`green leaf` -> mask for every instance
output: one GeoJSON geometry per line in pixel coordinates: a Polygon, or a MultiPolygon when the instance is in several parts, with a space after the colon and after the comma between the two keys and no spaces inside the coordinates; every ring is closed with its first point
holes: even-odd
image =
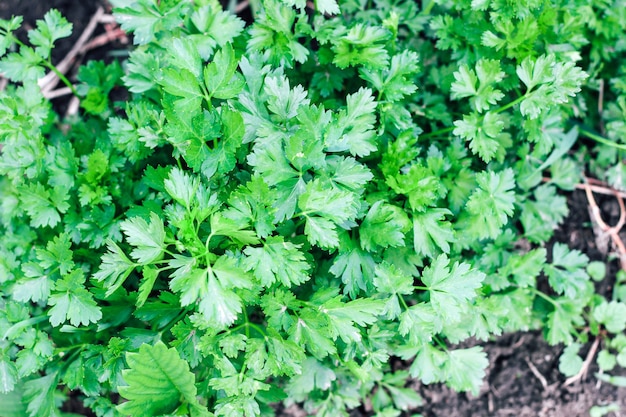
{"type": "Polygon", "coordinates": [[[618,387],[626,387],[626,377],[614,375],[599,373],[595,373],[594,376],[600,380],[609,383],[618,387]]]}
{"type": "Polygon", "coordinates": [[[215,235],[225,236],[244,245],[253,245],[259,243],[259,239],[252,230],[248,230],[249,226],[248,224],[243,224],[237,223],[218,212],[212,215],[210,219],[211,233],[215,235]]]}
{"type": "Polygon", "coordinates": [[[507,136],[507,133],[502,133],[505,125],[503,116],[494,112],[488,112],[483,115],[479,115],[475,113],[463,116],[463,120],[458,120],[454,122],[455,128],[452,133],[470,142],[469,146],[473,153],[479,155],[482,160],[487,163],[491,161],[497,154],[502,145],[501,144],[507,136]]]}
{"type": "Polygon", "coordinates": [[[198,46],[203,59],[208,59],[216,44],[222,47],[240,35],[244,28],[245,24],[243,20],[231,13],[226,11],[218,10],[218,7],[212,4],[197,8],[191,15],[191,20],[200,33],[200,35],[191,35],[198,46]]]}
{"type": "Polygon", "coordinates": [[[300,174],[291,165],[278,141],[273,141],[268,143],[264,143],[263,146],[255,146],[253,152],[248,155],[248,163],[254,167],[256,173],[261,176],[266,183],[271,186],[279,184],[293,179],[300,174]]]}
{"type": "Polygon", "coordinates": [[[499,274],[503,276],[512,276],[514,282],[520,287],[535,287],[537,278],[543,269],[546,262],[547,252],[545,248],[536,248],[522,255],[516,254],[510,256],[505,265],[499,270],[499,274]]]}
{"type": "Polygon", "coordinates": [[[98,271],[93,275],[97,281],[104,282],[104,285],[107,289],[106,295],[107,297],[114,293],[125,281],[137,265],[130,260],[124,253],[120,247],[110,239],[107,243],[108,252],[101,256],[101,264],[98,271]]]}
{"type": "Polygon", "coordinates": [[[292,378],[287,388],[288,393],[296,398],[307,398],[309,393],[316,389],[323,391],[328,391],[331,387],[333,383],[337,378],[336,374],[331,368],[326,366],[322,363],[310,357],[304,360],[302,364],[302,373],[292,378]]]}
{"type": "Polygon", "coordinates": [[[268,97],[268,102],[267,104],[268,110],[277,116],[279,120],[284,121],[289,120],[297,116],[299,107],[309,105],[310,101],[307,97],[307,93],[302,85],[298,85],[291,90],[289,81],[285,76],[277,77],[265,77],[264,90],[268,97]]]}
{"type": "Polygon", "coordinates": [[[9,393],[5,394],[0,393],[0,403],[3,407],[3,417],[26,417],[30,415],[27,412],[27,406],[23,400],[23,394],[22,390],[18,388],[13,391],[9,393]]]}
{"type": "Polygon", "coordinates": [[[325,138],[325,147],[328,152],[343,152],[348,151],[354,156],[366,156],[376,150],[374,125],[376,120],[375,111],[377,105],[370,89],[365,88],[361,88],[355,93],[347,96],[347,106],[345,110],[340,111],[336,119],[331,125],[325,138]]]}
{"type": "Polygon", "coordinates": [[[56,408],[54,400],[54,395],[58,380],[58,375],[53,373],[42,377],[30,380],[24,383],[23,399],[27,406],[27,412],[30,417],[53,416],[56,414],[56,408]]]}
{"type": "Polygon", "coordinates": [[[577,343],[573,343],[565,348],[559,359],[559,371],[563,374],[568,377],[575,375],[579,372],[583,365],[583,359],[579,355],[581,345],[577,343]]]}
{"type": "Polygon", "coordinates": [[[407,195],[410,206],[414,212],[421,212],[434,205],[439,198],[443,196],[443,187],[439,178],[428,168],[417,163],[411,165],[404,174],[395,173],[386,177],[386,182],[396,193],[407,195]]]}
{"type": "Polygon", "coordinates": [[[219,122],[219,116],[216,111],[202,110],[199,105],[193,105],[192,108],[185,108],[185,103],[181,103],[170,95],[163,97],[163,108],[168,122],[165,127],[165,132],[169,135],[168,140],[185,159],[188,165],[196,172],[200,172],[203,164],[210,152],[206,142],[219,137],[221,126],[219,122]]]}
{"type": "Polygon", "coordinates": [[[359,208],[357,197],[354,193],[341,190],[337,188],[331,187],[319,180],[313,180],[306,185],[306,191],[298,198],[298,205],[306,217],[312,214],[321,216],[334,222],[340,224],[353,220],[356,216],[359,208]]]}
{"type": "Polygon", "coordinates": [[[424,384],[429,384],[445,380],[445,372],[444,367],[448,358],[446,353],[429,344],[425,344],[419,348],[411,348],[407,351],[411,353],[407,356],[401,352],[401,358],[408,359],[417,353],[409,370],[410,374],[415,378],[419,378],[424,384]]]}
{"type": "Polygon", "coordinates": [[[204,70],[204,81],[210,96],[219,99],[228,99],[234,97],[242,91],[244,85],[244,81],[242,76],[236,72],[238,61],[235,56],[235,52],[230,44],[226,44],[222,49],[215,54],[213,61],[206,66],[204,70]]]}
{"type": "Polygon", "coordinates": [[[309,309],[302,312],[292,328],[289,331],[291,340],[298,344],[306,347],[309,352],[316,358],[321,360],[330,355],[335,355],[337,352],[337,347],[333,340],[331,331],[329,318],[321,313],[309,309]]]}
{"type": "Polygon", "coordinates": [[[249,32],[250,36],[247,46],[248,54],[260,53],[266,56],[265,60],[272,65],[292,68],[295,61],[303,64],[311,51],[299,42],[299,36],[303,35],[296,24],[296,11],[283,1],[271,0],[266,0],[263,12],[256,18],[249,32]]]}
{"type": "Polygon", "coordinates": [[[221,107],[221,117],[223,128],[223,134],[221,139],[213,149],[211,149],[206,159],[202,165],[202,172],[209,178],[216,174],[223,175],[231,171],[235,168],[237,160],[236,157],[236,152],[242,144],[245,129],[243,119],[240,113],[227,107],[221,107]]]}
{"type": "Polygon", "coordinates": [[[476,346],[468,349],[458,349],[448,352],[448,358],[445,364],[445,368],[447,383],[450,387],[457,391],[470,391],[473,395],[477,396],[479,392],[485,376],[485,371],[490,362],[481,347],[476,346]]]}
{"type": "Polygon", "coordinates": [[[476,63],[476,73],[466,65],[462,65],[458,71],[454,73],[455,80],[452,84],[451,89],[451,98],[456,99],[471,97],[470,101],[472,106],[477,112],[481,113],[489,109],[491,105],[494,105],[505,96],[499,89],[493,88],[496,84],[503,80],[505,74],[501,69],[499,60],[481,59],[476,63]]]}
{"type": "Polygon", "coordinates": [[[42,65],[42,59],[31,47],[23,46],[19,49],[19,53],[13,52],[5,56],[0,62],[0,72],[5,77],[15,82],[32,82],[36,84],[37,80],[41,78],[45,75],[45,71],[42,65]]]}
{"type": "Polygon", "coordinates": [[[455,262],[450,269],[450,260],[447,256],[442,254],[437,257],[429,267],[425,268],[422,274],[422,281],[428,290],[430,295],[430,301],[436,313],[445,320],[454,322],[460,319],[461,313],[465,305],[476,297],[477,291],[485,277],[483,273],[473,269],[468,264],[455,262]]]}
{"type": "Polygon", "coordinates": [[[176,68],[187,71],[193,75],[196,79],[200,79],[202,71],[202,61],[195,44],[188,38],[174,38],[167,49],[168,57],[168,63],[176,68]]]}
{"type": "Polygon", "coordinates": [[[47,301],[50,293],[52,281],[48,275],[36,265],[25,264],[22,268],[26,276],[31,278],[29,279],[19,279],[14,285],[12,289],[13,296],[16,301],[25,302],[32,301],[34,302],[47,301]]]}
{"type": "Polygon", "coordinates": [[[163,182],[165,190],[174,200],[188,209],[191,208],[192,202],[195,198],[195,195],[200,186],[198,178],[191,176],[176,166],[170,170],[167,180],[166,178],[163,182]]]}
{"type": "Polygon", "coordinates": [[[373,204],[362,223],[359,230],[360,243],[362,248],[367,251],[373,251],[379,246],[384,248],[389,247],[396,247],[404,245],[404,233],[410,225],[410,220],[404,211],[395,206],[386,204],[381,200],[373,204]]]}
{"type": "Polygon", "coordinates": [[[605,262],[599,261],[591,261],[587,266],[586,270],[588,274],[594,281],[599,282],[603,280],[606,276],[607,270],[605,262]]]}
{"type": "Polygon", "coordinates": [[[151,211],[150,216],[150,223],[146,222],[143,218],[139,217],[130,218],[121,223],[120,227],[126,236],[128,243],[135,247],[131,252],[131,256],[140,264],[149,264],[157,260],[163,255],[165,248],[164,239],[165,241],[165,232],[162,219],[155,213],[151,211]]]}
{"type": "Polygon", "coordinates": [[[471,215],[471,223],[466,226],[480,238],[496,238],[500,232],[501,228],[508,222],[508,217],[512,215],[514,210],[515,196],[513,190],[515,186],[513,169],[508,168],[501,172],[488,171],[477,174],[476,179],[479,188],[473,192],[466,206],[468,211],[471,215]]]}
{"type": "Polygon", "coordinates": [[[70,274],[65,276],[60,280],[55,283],[53,294],[48,298],[48,304],[52,306],[48,312],[51,325],[56,327],[68,320],[72,326],[88,325],[91,323],[97,323],[102,317],[102,311],[93,298],[92,294],[84,288],[84,282],[85,278],[82,270],[74,270],[70,274]]]}
{"type": "Polygon", "coordinates": [[[131,417],[142,417],[159,416],[173,413],[182,403],[201,408],[196,397],[195,376],[190,370],[187,362],[181,359],[175,348],[167,348],[165,344],[159,341],[153,346],[144,343],[136,353],[127,353],[126,358],[129,368],[121,372],[127,385],[117,387],[121,396],[129,401],[118,406],[117,411],[131,417]]]}
{"type": "Polygon", "coordinates": [[[570,250],[564,243],[554,243],[552,254],[552,263],[547,265],[544,270],[548,276],[550,285],[559,294],[563,294],[573,300],[583,300],[589,291],[590,278],[586,271],[586,268],[589,260],[587,256],[582,253],[578,250],[570,250]]]}
{"type": "Polygon", "coordinates": [[[525,58],[522,62],[516,69],[517,74],[519,78],[526,86],[527,90],[533,90],[535,86],[546,83],[552,80],[552,66],[554,65],[555,59],[554,55],[542,55],[535,59],[529,57],[525,58]]]}
{"type": "Polygon", "coordinates": [[[356,325],[363,327],[371,325],[377,321],[377,317],[383,312],[385,301],[370,299],[357,299],[346,303],[342,301],[343,296],[337,296],[326,302],[321,307],[323,312],[329,316],[330,320],[330,326],[333,330],[334,336],[339,337],[346,343],[355,342],[360,343],[362,340],[361,330],[354,326],[356,325]]]}
{"type": "Polygon", "coordinates": [[[362,65],[366,67],[376,68],[386,66],[389,60],[389,56],[383,44],[390,38],[391,34],[387,29],[381,27],[369,26],[359,23],[354,26],[344,35],[340,37],[333,42],[333,50],[336,54],[332,62],[341,68],[346,68],[350,66],[358,66],[362,65]]]}
{"type": "Polygon", "coordinates": [[[70,36],[72,32],[72,23],[69,23],[61,14],[57,9],[50,9],[44,16],[43,20],[38,20],[36,29],[29,31],[28,36],[30,42],[37,47],[36,52],[44,59],[48,59],[50,52],[54,45],[54,42],[59,39],[70,36]]]}
{"type": "Polygon", "coordinates": [[[524,228],[526,237],[532,242],[540,243],[549,240],[553,232],[569,213],[566,197],[556,194],[556,187],[546,184],[542,184],[533,191],[534,200],[529,198],[523,203],[521,215],[520,219],[524,228]]]}
{"type": "Polygon", "coordinates": [[[60,214],[66,212],[69,208],[67,201],[69,195],[65,192],[61,193],[60,189],[47,189],[40,183],[32,183],[27,186],[19,188],[19,196],[25,210],[31,218],[31,225],[34,227],[56,226],[61,220],[60,214]]]}
{"type": "Polygon", "coordinates": [[[594,406],[589,409],[589,413],[590,417],[603,417],[609,415],[609,413],[619,413],[620,409],[620,405],[616,403],[612,403],[604,406],[594,406]]]}
{"type": "Polygon", "coordinates": [[[614,369],[617,363],[616,355],[610,353],[608,350],[601,350],[598,354],[596,361],[599,367],[603,371],[610,371],[614,369]]]}
{"type": "Polygon", "coordinates": [[[9,393],[13,391],[18,380],[17,368],[14,363],[10,362],[3,358],[0,361],[0,394],[5,394],[9,393]]]}
{"type": "Polygon", "coordinates": [[[373,179],[373,175],[368,168],[351,157],[331,156],[326,158],[327,167],[330,172],[330,179],[336,184],[347,188],[354,191],[361,190],[369,181],[373,179]]]}
{"type": "Polygon", "coordinates": [[[608,302],[604,301],[593,309],[593,315],[594,319],[605,326],[606,330],[612,333],[618,334],[626,329],[626,304],[615,301],[608,302]]]}
{"type": "Polygon", "coordinates": [[[572,343],[573,339],[572,335],[576,330],[575,326],[583,325],[584,321],[581,315],[581,311],[584,306],[583,303],[565,299],[556,299],[554,306],[554,310],[548,314],[547,321],[547,335],[546,339],[551,345],[555,345],[561,343],[568,345],[572,343]]]}
{"type": "Polygon", "coordinates": [[[375,90],[379,91],[380,95],[388,102],[394,102],[412,94],[418,89],[412,78],[417,73],[419,57],[416,52],[405,50],[400,53],[393,56],[388,68],[374,70],[374,69],[361,68],[359,71],[361,77],[371,83],[375,90]]]}
{"type": "Polygon", "coordinates": [[[153,0],[136,0],[130,3],[125,0],[112,0],[111,3],[114,7],[115,15],[116,19],[121,26],[123,30],[134,33],[133,40],[135,44],[143,45],[156,40],[158,33],[163,31],[168,32],[173,30],[182,24],[182,20],[180,16],[180,9],[187,5],[180,3],[159,3],[153,0]]]}
{"type": "Polygon", "coordinates": [[[147,266],[143,267],[143,278],[139,287],[137,298],[135,304],[137,308],[141,308],[147,300],[151,293],[155,283],[159,274],[158,270],[147,266]]]}
{"type": "Polygon", "coordinates": [[[200,87],[198,79],[187,69],[164,68],[158,81],[165,92],[179,98],[175,102],[177,107],[183,111],[192,111],[199,108],[204,97],[200,87]]]}
{"type": "Polygon", "coordinates": [[[375,262],[372,255],[360,249],[357,243],[344,240],[338,254],[335,258],[332,266],[329,271],[337,277],[341,277],[342,281],[345,285],[344,292],[355,298],[360,291],[369,292],[372,287],[372,279],[374,274],[375,262]]]}
{"type": "Polygon", "coordinates": [[[318,12],[322,14],[335,15],[340,13],[340,9],[338,5],[336,0],[315,0],[315,8],[318,12]]]}
{"type": "Polygon", "coordinates": [[[300,249],[303,245],[297,245],[290,242],[285,242],[282,237],[270,237],[264,242],[262,247],[258,248],[252,247],[247,247],[243,252],[248,256],[244,262],[247,270],[252,271],[255,277],[260,281],[263,286],[268,287],[277,282],[281,283],[287,287],[302,284],[310,279],[308,272],[310,267],[300,249]]]}
{"type": "Polygon", "coordinates": [[[442,329],[442,321],[432,305],[427,303],[419,303],[409,307],[400,314],[400,320],[398,330],[401,335],[407,336],[412,343],[418,343],[423,344],[432,342],[432,337],[442,329]]]}
{"type": "Polygon", "coordinates": [[[169,285],[172,290],[181,294],[180,302],[182,306],[192,305],[197,303],[199,312],[209,321],[223,327],[229,326],[236,320],[237,316],[242,310],[242,303],[240,297],[232,291],[225,288],[221,281],[217,278],[213,272],[205,269],[196,269],[186,270],[186,268],[180,268],[172,274],[173,279],[171,280],[169,285]]]}
{"type": "Polygon", "coordinates": [[[317,245],[322,248],[329,249],[338,247],[339,243],[338,235],[337,233],[335,224],[329,220],[319,217],[307,217],[304,231],[309,241],[313,245],[317,245]]]}
{"type": "Polygon", "coordinates": [[[410,294],[414,291],[413,278],[411,275],[403,273],[396,265],[384,261],[381,263],[376,265],[375,270],[375,277],[373,282],[378,291],[391,294],[410,294]]]}
{"type": "Polygon", "coordinates": [[[431,209],[423,213],[413,213],[413,238],[414,248],[417,253],[429,258],[433,258],[440,251],[446,253],[450,253],[450,244],[456,240],[455,235],[450,222],[445,220],[445,215],[453,215],[448,209],[431,209]]]}

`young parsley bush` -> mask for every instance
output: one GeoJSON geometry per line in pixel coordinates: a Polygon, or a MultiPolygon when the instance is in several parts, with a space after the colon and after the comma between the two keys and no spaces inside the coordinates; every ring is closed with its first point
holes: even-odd
{"type": "Polygon", "coordinates": [[[572,190],[584,169],[622,189],[625,103],[624,68],[623,1],[531,0],[513,3],[499,0],[425,2],[422,10],[412,1],[315,0],[315,11],[303,1],[269,0],[254,4],[254,21],[248,25],[214,1],[114,0],[115,16],[137,45],[123,66],[92,61],[80,69],[76,86],[61,76],[81,100],[81,115],[61,121],[36,84],[46,71],[58,72],[49,57],[55,41],[70,34],[72,26],[54,9],[29,32],[27,45],[13,35],[22,20],[0,21],[0,72],[12,82],[0,95],[0,304],[0,400],[6,417],[68,416],[59,410],[71,394],[99,416],[273,416],[272,403],[303,402],[305,410],[319,416],[347,416],[349,410],[369,400],[377,416],[394,416],[420,405],[421,399],[406,383],[414,378],[426,384],[444,382],[455,390],[479,393],[488,359],[480,346],[458,347],[465,339],[484,340],[504,332],[542,328],[550,344],[567,344],[560,370],[573,376],[583,364],[577,352],[590,334],[606,338],[597,362],[605,372],[626,363],[626,286],[618,284],[612,301],[596,294],[590,276],[602,280],[605,272],[581,253],[560,243],[546,245],[569,210],[562,192],[572,190]],[[605,112],[594,107],[605,81],[611,85],[605,112]],[[110,102],[109,92],[123,86],[131,95],[125,103],[110,102]],[[409,370],[393,371],[389,361],[395,356],[410,362],[409,370]],[[606,138],[590,131],[601,125],[606,138]],[[577,142],[583,136],[602,142],[577,142]]]}

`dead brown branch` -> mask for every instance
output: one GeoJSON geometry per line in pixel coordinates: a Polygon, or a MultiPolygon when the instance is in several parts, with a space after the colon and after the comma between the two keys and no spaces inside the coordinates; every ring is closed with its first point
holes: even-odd
{"type": "Polygon", "coordinates": [[[626,221],[626,209],[623,197],[616,191],[612,194],[616,197],[620,211],[620,216],[618,222],[613,226],[607,225],[603,219],[594,197],[592,187],[588,179],[585,179],[584,187],[593,220],[599,227],[602,232],[609,235],[617,252],[620,261],[620,265],[623,270],[626,270],[626,248],[619,235],[619,233],[623,227],[626,221]]]}
{"type": "Polygon", "coordinates": [[[585,359],[581,368],[577,374],[567,379],[563,384],[564,387],[572,384],[586,377],[590,365],[596,353],[599,346],[600,341],[600,337],[597,336],[588,353],[585,359]]]}
{"type": "Polygon", "coordinates": [[[528,358],[524,358],[534,376],[539,380],[545,391],[546,390],[548,389],[548,384],[546,379],[540,372],[532,362],[528,358]]]}

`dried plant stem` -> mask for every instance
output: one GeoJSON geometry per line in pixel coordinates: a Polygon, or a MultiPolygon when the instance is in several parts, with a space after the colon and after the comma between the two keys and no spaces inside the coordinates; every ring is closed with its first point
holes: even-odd
{"type": "Polygon", "coordinates": [[[577,374],[567,379],[563,384],[564,387],[572,384],[584,378],[588,371],[590,365],[596,353],[599,346],[600,341],[600,337],[598,335],[594,341],[585,359],[581,368],[577,374]]]}
{"type": "Polygon", "coordinates": [[[612,194],[616,197],[620,210],[620,216],[616,225],[612,226],[607,225],[602,218],[600,210],[595,200],[589,180],[585,179],[584,187],[590,209],[593,219],[603,232],[609,235],[617,251],[618,256],[620,260],[620,265],[623,270],[626,270],[626,248],[619,235],[619,233],[623,227],[626,220],[626,209],[623,198],[617,191],[612,194]]]}
{"type": "Polygon", "coordinates": [[[548,389],[548,384],[546,379],[540,372],[532,362],[528,358],[524,358],[534,376],[539,380],[545,391],[546,390],[548,389]]]}

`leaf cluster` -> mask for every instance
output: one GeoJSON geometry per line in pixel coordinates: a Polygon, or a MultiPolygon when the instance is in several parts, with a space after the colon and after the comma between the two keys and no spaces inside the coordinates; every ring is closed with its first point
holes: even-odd
{"type": "Polygon", "coordinates": [[[466,339],[484,341],[503,332],[541,329],[551,344],[567,344],[559,368],[569,376],[582,366],[579,350],[590,335],[604,339],[598,363],[604,372],[626,364],[626,279],[619,275],[612,299],[595,293],[594,281],[605,279],[605,271],[584,254],[552,239],[568,212],[566,193],[574,189],[584,168],[622,189],[626,85],[623,81],[624,17],[615,3],[562,0],[425,2],[422,9],[413,1],[266,0],[253,3],[253,20],[247,23],[215,1],[114,0],[114,14],[123,29],[132,34],[135,46],[123,64],[92,62],[80,68],[76,82],[60,77],[81,101],[80,117],[62,119],[37,87],[37,79],[56,69],[49,55],[55,41],[71,33],[71,25],[56,11],[49,11],[23,43],[13,35],[22,19],[0,20],[0,73],[12,82],[0,94],[0,400],[8,417],[63,416],[63,402],[77,397],[98,416],[272,416],[275,402],[300,403],[307,412],[320,416],[348,416],[350,410],[369,401],[377,416],[397,416],[422,404],[411,384],[443,382],[458,391],[479,393],[489,360],[480,346],[458,347],[466,339]],[[597,112],[596,91],[608,84],[606,111],[597,112]],[[111,101],[110,92],[124,87],[130,95],[124,103],[111,101]],[[394,371],[389,363],[396,356],[408,362],[407,370],[394,371]],[[606,139],[589,131],[601,119],[606,139]],[[597,146],[581,138],[600,138],[597,146]]]}

